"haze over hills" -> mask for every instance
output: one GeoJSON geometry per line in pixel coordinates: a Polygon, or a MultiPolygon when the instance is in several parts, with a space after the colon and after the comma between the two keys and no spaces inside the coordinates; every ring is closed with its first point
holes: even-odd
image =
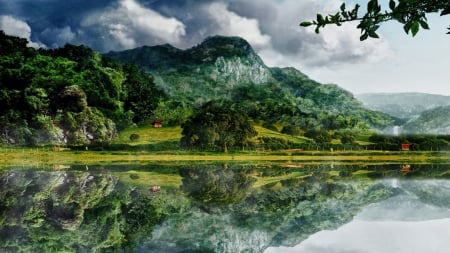
{"type": "Polygon", "coordinates": [[[437,134],[446,135],[450,134],[450,105],[437,107],[424,111],[416,118],[412,119],[403,125],[401,129],[403,133],[416,134],[420,134],[424,133],[431,134],[437,134]]]}
{"type": "Polygon", "coordinates": [[[393,124],[393,119],[385,114],[371,111],[367,109],[347,91],[335,85],[329,84],[320,84],[294,68],[268,68],[254,51],[248,42],[238,37],[213,36],[208,38],[202,43],[192,48],[185,50],[178,49],[168,44],[150,47],[146,46],[124,51],[107,53],[106,56],[124,63],[133,63],[144,69],[153,76],[158,87],[162,89],[173,99],[184,103],[196,105],[214,99],[227,99],[237,106],[243,108],[251,117],[267,121],[298,125],[305,129],[312,128],[329,129],[363,129],[371,127],[382,128],[393,124]]]}
{"type": "Polygon", "coordinates": [[[356,98],[360,100],[364,105],[373,110],[383,112],[392,116],[402,119],[402,124],[401,133],[420,134],[450,134],[450,96],[421,93],[369,93],[364,94],[356,95],[356,98]]]}
{"type": "Polygon", "coordinates": [[[366,93],[364,94],[355,95],[356,98],[361,101],[364,105],[373,110],[380,111],[402,119],[409,119],[416,117],[424,111],[442,106],[450,105],[450,96],[421,93],[366,93]]]}

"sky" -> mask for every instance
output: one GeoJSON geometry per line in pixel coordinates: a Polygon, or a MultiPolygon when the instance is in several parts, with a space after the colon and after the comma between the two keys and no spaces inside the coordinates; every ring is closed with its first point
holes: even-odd
{"type": "MultiPolygon", "coordinates": [[[[332,13],[337,11],[342,1],[338,0],[94,0],[0,0],[0,27],[5,33],[29,39],[32,47],[58,48],[68,43],[77,45],[83,44],[101,52],[125,50],[145,45],[149,46],[168,43],[182,49],[187,49],[200,43],[209,36],[218,35],[240,36],[247,40],[269,67],[295,67],[315,80],[324,83],[333,83],[356,94],[371,92],[420,92],[446,95],[450,95],[450,35],[446,35],[446,28],[450,23],[450,17],[429,16],[430,31],[422,31],[414,38],[404,33],[400,25],[388,22],[380,31],[381,39],[371,39],[363,42],[359,41],[360,32],[354,23],[338,27],[327,27],[318,35],[310,28],[298,27],[301,21],[314,19],[317,12],[332,13]]],[[[356,1],[365,5],[363,0],[345,1],[349,7],[356,1]]]]}

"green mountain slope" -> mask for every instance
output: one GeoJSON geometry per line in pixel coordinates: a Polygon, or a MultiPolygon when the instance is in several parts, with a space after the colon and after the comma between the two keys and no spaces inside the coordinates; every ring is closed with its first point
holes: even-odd
{"type": "Polygon", "coordinates": [[[325,85],[312,80],[299,71],[293,68],[268,68],[248,43],[240,37],[231,37],[215,36],[207,39],[202,43],[192,48],[185,50],[177,49],[169,45],[165,45],[150,47],[143,47],[120,52],[109,52],[106,56],[125,63],[132,62],[144,69],[154,77],[156,84],[168,94],[172,100],[181,101],[192,106],[198,105],[212,99],[227,99],[231,101],[230,106],[240,107],[251,117],[269,122],[278,122],[284,125],[298,125],[305,129],[363,129],[371,127],[383,128],[393,123],[393,119],[385,114],[371,111],[367,109],[348,92],[335,85],[325,85]]]}
{"type": "Polygon", "coordinates": [[[416,118],[408,122],[402,126],[402,132],[408,133],[419,134],[439,134],[446,135],[450,134],[450,105],[434,108],[423,112],[416,118]]]}

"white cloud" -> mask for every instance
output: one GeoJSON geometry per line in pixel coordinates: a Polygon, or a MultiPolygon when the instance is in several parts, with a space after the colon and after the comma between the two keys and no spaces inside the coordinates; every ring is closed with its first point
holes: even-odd
{"type": "Polygon", "coordinates": [[[359,41],[360,31],[354,27],[355,24],[345,24],[339,28],[331,25],[322,29],[319,35],[315,33],[313,28],[303,28],[298,25],[301,21],[306,20],[314,19],[316,13],[332,13],[338,9],[342,1],[337,0],[315,1],[310,0],[306,1],[288,0],[281,2],[274,0],[262,0],[249,6],[249,2],[239,1],[245,6],[245,10],[253,10],[249,14],[257,17],[261,24],[262,29],[272,38],[271,45],[260,51],[264,60],[268,62],[268,65],[289,66],[298,66],[332,67],[336,65],[349,64],[372,63],[381,61],[391,56],[392,51],[388,42],[382,39],[375,40],[359,41]],[[263,4],[271,6],[271,11],[276,13],[267,16],[267,10],[257,12],[258,8],[265,8],[263,4]]]}
{"type": "Polygon", "coordinates": [[[177,44],[186,33],[184,24],[175,18],[166,17],[153,10],[144,7],[134,0],[120,0],[119,4],[114,8],[110,8],[106,11],[92,14],[83,21],[82,25],[86,27],[92,27],[99,26],[107,29],[109,36],[118,41],[123,48],[131,48],[148,44],[154,44],[155,42],[166,43],[172,43],[177,44]]]}
{"type": "Polygon", "coordinates": [[[52,38],[52,41],[54,41],[53,45],[48,45],[52,47],[57,47],[63,45],[67,43],[73,43],[76,39],[76,35],[69,26],[65,26],[67,27],[59,28],[46,28],[40,35],[46,38],[52,38]]]}
{"type": "Polygon", "coordinates": [[[11,36],[15,36],[27,39],[29,41],[28,45],[35,48],[43,47],[45,46],[40,43],[32,42],[30,37],[31,35],[31,29],[29,25],[25,22],[21,20],[15,18],[11,16],[0,16],[0,29],[4,31],[7,34],[11,36]]]}
{"type": "Polygon", "coordinates": [[[270,43],[271,39],[269,35],[262,33],[259,27],[259,23],[257,19],[252,19],[240,16],[234,12],[230,11],[225,3],[220,2],[216,2],[210,4],[205,7],[207,12],[214,18],[217,23],[218,27],[217,33],[221,35],[234,36],[239,36],[247,40],[253,47],[258,48],[262,48],[267,47],[270,43]]]}

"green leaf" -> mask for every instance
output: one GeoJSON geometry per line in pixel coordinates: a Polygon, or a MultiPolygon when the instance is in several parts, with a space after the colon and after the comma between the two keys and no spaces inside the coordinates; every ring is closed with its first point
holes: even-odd
{"type": "Polygon", "coordinates": [[[370,31],[368,34],[369,37],[374,38],[379,38],[378,34],[374,31],[370,31]]]}
{"type": "Polygon", "coordinates": [[[413,38],[418,32],[420,27],[420,23],[417,21],[413,23],[411,27],[411,31],[413,38]]]}
{"type": "Polygon", "coordinates": [[[428,23],[422,20],[421,20],[419,21],[422,28],[425,29],[429,30],[430,29],[428,24],[426,24],[428,23]]]}
{"type": "Polygon", "coordinates": [[[313,24],[312,22],[308,21],[303,21],[305,22],[301,22],[300,25],[300,26],[305,27],[307,27],[313,24]]]}
{"type": "Polygon", "coordinates": [[[394,0],[390,0],[389,5],[390,9],[393,10],[395,9],[396,5],[396,4],[394,0]]]}
{"type": "Polygon", "coordinates": [[[413,23],[410,22],[406,23],[403,27],[404,31],[408,34],[409,34],[409,32],[411,29],[412,24],[413,23]]]}
{"type": "Polygon", "coordinates": [[[380,8],[380,7],[377,0],[370,0],[368,3],[367,8],[367,12],[379,12],[380,8]]]}
{"type": "Polygon", "coordinates": [[[319,25],[324,23],[325,20],[324,19],[322,15],[321,14],[317,14],[317,21],[319,24],[319,25]]]}
{"type": "Polygon", "coordinates": [[[318,25],[315,29],[315,33],[319,34],[320,30],[320,28],[318,25]]]}
{"type": "Polygon", "coordinates": [[[342,3],[341,7],[340,5],[340,9],[343,13],[345,10],[345,3],[342,3]]]}
{"type": "Polygon", "coordinates": [[[450,7],[445,8],[443,11],[442,11],[440,15],[442,16],[450,14],[450,7]]]}
{"type": "Polygon", "coordinates": [[[360,41],[363,41],[367,39],[369,35],[368,33],[364,33],[364,34],[360,36],[360,41]]]}

